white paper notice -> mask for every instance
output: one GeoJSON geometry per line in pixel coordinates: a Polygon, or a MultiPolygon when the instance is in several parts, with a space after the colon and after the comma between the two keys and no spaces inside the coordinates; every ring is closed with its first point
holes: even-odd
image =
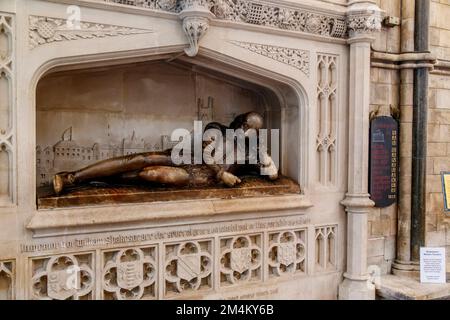
{"type": "Polygon", "coordinates": [[[428,248],[422,247],[420,250],[420,278],[422,283],[446,283],[446,275],[445,248],[428,248]]]}

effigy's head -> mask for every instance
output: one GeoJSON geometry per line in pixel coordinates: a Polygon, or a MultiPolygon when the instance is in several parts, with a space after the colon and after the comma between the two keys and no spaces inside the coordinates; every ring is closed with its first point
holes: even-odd
{"type": "Polygon", "coordinates": [[[263,128],[264,123],[264,119],[263,118],[259,113],[255,112],[249,112],[244,114],[243,114],[236,117],[232,123],[230,124],[230,128],[235,129],[233,130],[241,129],[246,133],[251,129],[253,129],[257,131],[263,128]]]}

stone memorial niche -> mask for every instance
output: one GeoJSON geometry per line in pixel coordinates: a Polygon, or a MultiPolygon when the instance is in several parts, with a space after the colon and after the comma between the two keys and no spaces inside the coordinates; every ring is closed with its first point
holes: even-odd
{"type": "MultiPolygon", "coordinates": [[[[217,180],[213,171],[203,163],[184,166],[147,167],[143,172],[161,171],[161,180],[168,180],[169,175],[186,171],[189,175],[188,182],[171,184],[167,181],[160,183],[128,178],[135,169],[131,169],[121,176],[95,177],[81,183],[67,186],[59,193],[55,192],[55,175],[65,172],[72,172],[107,160],[150,152],[159,153],[167,152],[166,158],[171,159],[171,149],[179,144],[180,140],[172,141],[172,133],[180,128],[192,133],[192,137],[183,139],[193,140],[195,121],[200,121],[201,134],[209,123],[219,123],[227,127],[240,115],[255,111],[263,117],[262,128],[269,129],[266,135],[269,142],[275,146],[275,152],[280,152],[280,130],[286,130],[286,126],[282,126],[280,101],[273,91],[260,85],[218,72],[176,61],[155,61],[51,73],[41,79],[37,87],[36,163],[38,207],[43,209],[114,203],[163,201],[206,198],[236,198],[262,195],[299,194],[300,188],[296,179],[281,175],[277,178],[269,179],[258,172],[253,175],[246,172],[240,174],[241,182],[231,186],[217,180]],[[270,141],[271,137],[278,141],[270,141]]],[[[290,148],[286,152],[296,152],[296,148],[290,148]]],[[[191,145],[193,153],[195,141],[191,145]]],[[[288,172],[281,167],[281,172],[288,172]]]]}
{"type": "MultiPolygon", "coordinates": [[[[0,2],[0,221],[0,298],[17,299],[307,299],[373,299],[375,289],[367,285],[367,219],[372,202],[368,195],[370,43],[381,26],[381,12],[366,1],[314,1],[232,0],[140,1],[130,0],[15,0],[0,2]],[[270,154],[279,156],[279,177],[273,180],[250,174],[238,175],[242,182],[230,187],[222,184],[177,186],[147,183],[121,179],[89,179],[80,183],[65,175],[70,184],[56,190],[50,185],[56,173],[73,171],[103,161],[149,152],[161,153],[179,143],[170,136],[175,129],[194,130],[194,121],[213,122],[229,126],[237,116],[253,111],[262,115],[262,128],[279,129],[279,150],[273,140],[269,143],[270,154]]],[[[240,120],[239,125],[259,123],[240,120]]]]}

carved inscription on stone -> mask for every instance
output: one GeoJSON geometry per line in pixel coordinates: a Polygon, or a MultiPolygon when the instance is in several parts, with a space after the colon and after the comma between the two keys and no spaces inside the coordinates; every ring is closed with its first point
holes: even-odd
{"type": "Polygon", "coordinates": [[[222,238],[220,241],[221,250],[220,259],[220,282],[221,286],[233,285],[245,282],[261,280],[262,272],[262,250],[261,235],[250,235],[248,236],[237,236],[229,238],[222,238]]]}
{"type": "Polygon", "coordinates": [[[88,299],[93,299],[94,280],[93,261],[92,254],[81,254],[79,255],[67,255],[55,256],[47,258],[38,258],[32,259],[32,298],[37,299],[71,300],[88,299]]]}
{"type": "Polygon", "coordinates": [[[285,274],[302,273],[306,272],[306,230],[298,230],[296,231],[284,231],[269,234],[268,262],[269,268],[269,277],[278,277],[285,274]]]}
{"type": "Polygon", "coordinates": [[[165,296],[171,296],[183,293],[194,292],[198,290],[208,289],[212,288],[213,259],[212,258],[212,241],[206,240],[204,241],[192,241],[165,245],[165,268],[164,272],[165,284],[165,296]]]}
{"type": "Polygon", "coordinates": [[[154,299],[156,295],[157,266],[156,259],[156,247],[148,247],[146,248],[131,248],[105,252],[103,253],[104,263],[102,282],[103,284],[103,293],[104,299],[130,300],[145,299],[154,299]]]}
{"type": "MultiPolygon", "coordinates": [[[[294,281],[296,276],[302,276],[311,271],[307,270],[307,227],[304,219],[286,217],[282,223],[278,220],[261,220],[251,223],[252,228],[236,228],[235,224],[228,226],[222,225],[220,230],[215,227],[208,229],[213,235],[209,238],[205,238],[206,233],[196,233],[201,229],[195,229],[193,225],[178,235],[158,230],[154,236],[147,234],[122,234],[105,242],[92,239],[74,240],[69,237],[62,247],[51,247],[51,251],[62,251],[88,245],[98,254],[99,259],[94,259],[94,252],[37,257],[30,257],[30,298],[63,300],[68,299],[143,300],[175,298],[189,298],[227,293],[226,288],[234,287],[251,288],[253,283],[269,285],[268,280],[280,277],[294,281]],[[204,236],[203,240],[198,240],[199,236],[204,236]],[[137,241],[134,245],[129,241],[137,241]]],[[[316,248],[315,257],[317,264],[316,271],[331,271],[336,269],[336,238],[337,226],[310,227],[316,236],[316,241],[309,244],[312,249],[316,248]]],[[[14,286],[14,264],[10,262],[0,262],[0,295],[11,297],[14,286]]],[[[251,299],[264,297],[248,293],[237,297],[251,299]]],[[[270,295],[265,289],[264,294],[270,295]]]]}

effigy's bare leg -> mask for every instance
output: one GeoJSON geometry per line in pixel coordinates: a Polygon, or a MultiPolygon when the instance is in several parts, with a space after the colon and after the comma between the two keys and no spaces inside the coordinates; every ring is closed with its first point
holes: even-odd
{"type": "Polygon", "coordinates": [[[146,181],[161,184],[175,186],[184,186],[189,184],[190,179],[190,175],[185,169],[176,167],[166,166],[151,166],[145,168],[139,172],[138,177],[146,181]]]}
{"type": "Polygon", "coordinates": [[[91,180],[109,177],[122,174],[128,172],[145,169],[145,167],[162,165],[163,166],[169,166],[174,165],[168,152],[151,152],[149,153],[135,154],[104,160],[76,171],[59,173],[54,176],[53,183],[53,187],[56,194],[60,194],[66,185],[73,185],[91,180]]]}

